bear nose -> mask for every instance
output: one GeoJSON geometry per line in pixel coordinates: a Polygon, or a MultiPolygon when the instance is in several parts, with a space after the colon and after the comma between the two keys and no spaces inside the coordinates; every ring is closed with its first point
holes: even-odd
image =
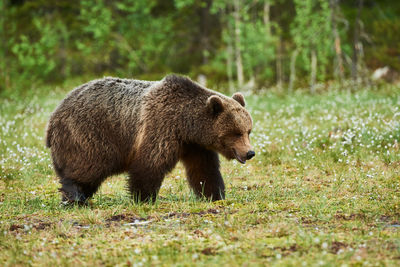
{"type": "Polygon", "coordinates": [[[249,160],[255,156],[255,152],[251,150],[247,152],[246,156],[247,160],[249,160]]]}

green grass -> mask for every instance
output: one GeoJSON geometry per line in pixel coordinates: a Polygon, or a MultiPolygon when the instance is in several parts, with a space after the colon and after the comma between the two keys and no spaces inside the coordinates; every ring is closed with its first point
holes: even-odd
{"type": "Polygon", "coordinates": [[[132,202],[125,188],[125,175],[113,177],[105,182],[88,207],[66,207],[60,204],[57,179],[52,168],[49,153],[44,144],[44,132],[50,113],[77,81],[60,87],[33,88],[28,95],[3,97],[0,103],[0,266],[26,265],[63,266],[147,266],[151,265],[248,266],[266,265],[277,266],[383,266],[399,266],[400,259],[400,96],[398,87],[385,86],[377,90],[363,90],[355,93],[333,92],[312,96],[301,93],[285,96],[270,93],[246,98],[254,120],[252,140],[257,156],[245,165],[222,160],[222,171],[227,189],[226,200],[212,203],[194,198],[187,185],[183,168],[180,164],[165,179],[157,203],[139,205],[132,202]]]}

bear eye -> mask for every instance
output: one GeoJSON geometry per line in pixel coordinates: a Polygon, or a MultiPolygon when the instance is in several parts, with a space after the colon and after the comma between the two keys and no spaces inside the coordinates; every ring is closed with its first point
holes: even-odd
{"type": "Polygon", "coordinates": [[[235,132],[234,135],[234,136],[239,137],[243,136],[241,135],[243,134],[239,132],[235,132]]]}

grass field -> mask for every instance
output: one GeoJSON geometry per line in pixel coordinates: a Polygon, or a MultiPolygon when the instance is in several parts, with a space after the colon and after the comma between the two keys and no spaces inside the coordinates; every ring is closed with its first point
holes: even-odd
{"type": "Polygon", "coordinates": [[[125,188],[125,175],[108,178],[88,207],[65,207],[60,202],[58,181],[52,168],[49,152],[44,145],[45,126],[51,112],[57,104],[78,81],[56,88],[45,87],[33,89],[27,95],[2,97],[0,104],[0,266],[157,266],[161,265],[200,266],[400,266],[400,87],[384,86],[379,89],[361,90],[355,93],[337,92],[324,93],[314,96],[302,93],[286,96],[270,93],[246,97],[255,122],[252,137],[256,157],[245,165],[222,160],[222,171],[227,189],[226,200],[212,203],[195,198],[186,185],[184,170],[180,164],[165,178],[157,203],[139,205],[132,202],[125,188]]]}

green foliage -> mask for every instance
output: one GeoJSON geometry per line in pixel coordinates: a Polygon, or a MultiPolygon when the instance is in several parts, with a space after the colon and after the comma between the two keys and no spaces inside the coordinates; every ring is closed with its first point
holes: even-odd
{"type": "MultiPolygon", "coordinates": [[[[181,9],[185,7],[192,6],[194,4],[195,0],[174,0],[174,3],[177,9],[181,9]]],[[[201,2],[203,2],[202,0],[201,2]]]]}
{"type": "Polygon", "coordinates": [[[81,36],[76,41],[76,46],[81,52],[84,57],[92,57],[92,62],[95,64],[100,64],[108,61],[109,51],[110,47],[112,47],[111,36],[112,29],[114,22],[111,11],[105,4],[105,1],[101,0],[84,0],[80,2],[80,13],[77,19],[80,23],[81,27],[81,36]]]}
{"type": "Polygon", "coordinates": [[[246,22],[242,24],[242,44],[241,42],[243,56],[244,68],[248,77],[256,77],[261,80],[270,80],[273,76],[274,73],[271,69],[271,63],[273,63],[275,59],[275,43],[277,38],[269,33],[265,24],[260,20],[252,23],[250,22],[246,22]]]}
{"type": "Polygon", "coordinates": [[[38,34],[37,40],[33,40],[23,34],[20,36],[18,41],[12,47],[12,52],[16,55],[20,68],[22,68],[22,79],[26,79],[33,74],[39,78],[45,79],[50,75],[51,75],[56,66],[55,57],[57,51],[58,39],[57,41],[58,36],[54,26],[39,19],[35,17],[33,23],[38,34]]]}
{"type": "MultiPolygon", "coordinates": [[[[159,77],[173,71],[194,76],[206,73],[209,85],[226,83],[230,77],[230,85],[236,76],[239,50],[245,81],[254,80],[260,85],[273,85],[278,76],[285,82],[289,81],[291,57],[295,48],[300,53],[295,65],[297,76],[296,85],[302,85],[309,75],[311,51],[315,51],[317,56],[317,79],[322,82],[333,79],[335,52],[331,21],[332,11],[328,0],[249,0],[239,1],[238,22],[235,18],[234,1],[222,0],[166,0],[125,0],[119,1],[97,0],[85,0],[77,2],[66,0],[48,1],[44,0],[30,1],[17,1],[5,0],[0,2],[0,50],[1,88],[14,88],[17,83],[22,89],[32,82],[57,82],[71,76],[90,75],[111,75],[143,77],[159,77]],[[239,44],[235,42],[235,24],[239,29],[239,44]],[[279,67],[282,73],[277,75],[279,67]]],[[[398,61],[399,49],[398,31],[400,3],[384,0],[374,2],[366,1],[361,13],[362,31],[360,36],[367,66],[373,69],[387,65],[396,71],[400,70],[398,61]]],[[[348,1],[338,1],[336,22],[340,38],[345,74],[349,72],[353,50],[353,32],[357,6],[348,1]]]]}
{"type": "MultiPolygon", "coordinates": [[[[254,6],[249,2],[244,1],[240,3],[243,5],[239,13],[240,19],[239,23],[240,37],[240,41],[239,48],[242,55],[243,66],[246,77],[255,78],[260,81],[264,81],[272,78],[274,73],[271,69],[271,64],[275,59],[275,43],[278,36],[271,34],[271,29],[277,26],[274,22],[270,23],[272,25],[266,25],[263,21],[263,15],[262,11],[264,1],[253,2],[254,6]]],[[[220,52],[215,57],[213,61],[215,66],[219,66],[219,70],[227,70],[226,64],[228,55],[233,57],[233,51],[230,51],[231,55],[229,55],[228,47],[230,46],[231,50],[235,49],[234,47],[234,32],[235,24],[233,12],[233,6],[232,1],[220,0],[213,2],[210,11],[217,14],[223,14],[224,18],[222,36],[223,45],[220,49],[220,52]]],[[[237,71],[233,68],[232,72],[233,74],[237,71]]]]}
{"type": "Polygon", "coordinates": [[[171,41],[172,27],[170,16],[165,16],[156,18],[150,13],[157,3],[154,1],[141,1],[129,0],[122,3],[116,3],[117,10],[123,14],[125,19],[120,21],[116,26],[116,31],[114,36],[119,59],[117,64],[125,67],[121,71],[132,75],[139,72],[156,72],[161,71],[160,66],[166,65],[171,51],[168,51],[168,47],[171,41]]]}
{"type": "Polygon", "coordinates": [[[329,1],[323,0],[294,0],[295,5],[296,15],[291,25],[291,32],[294,44],[300,51],[301,58],[302,60],[300,65],[306,72],[310,72],[311,60],[311,51],[315,50],[317,55],[319,71],[318,76],[319,80],[324,80],[326,73],[326,68],[329,66],[333,51],[333,43],[331,25],[331,11],[329,7],[329,1]]]}

